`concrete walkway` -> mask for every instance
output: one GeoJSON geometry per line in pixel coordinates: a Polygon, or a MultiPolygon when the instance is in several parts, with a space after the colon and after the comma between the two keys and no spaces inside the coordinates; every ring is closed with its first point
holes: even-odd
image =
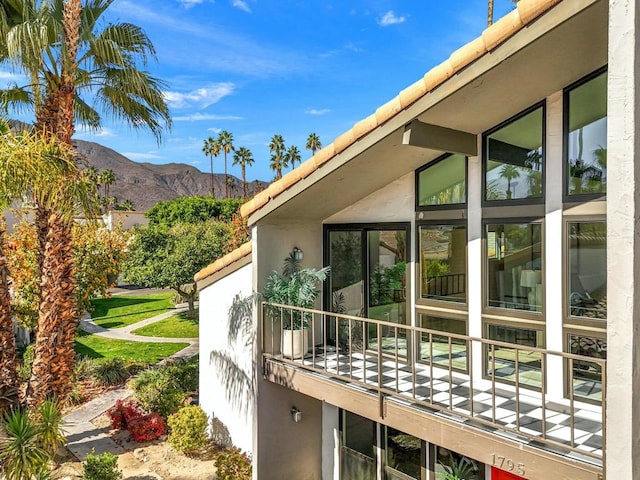
{"type": "MultiPolygon", "coordinates": [[[[64,419],[68,442],[67,447],[72,454],[81,461],[92,451],[99,454],[107,451],[116,454],[124,453],[124,449],[91,423],[93,419],[101,415],[114,405],[117,400],[123,400],[133,394],[127,387],[120,387],[92,400],[65,416],[64,419]]],[[[97,325],[89,318],[81,320],[80,327],[86,332],[107,338],[143,342],[166,343],[189,343],[189,346],[159,362],[161,364],[180,359],[187,359],[199,353],[199,342],[197,338],[165,338],[141,336],[132,334],[131,331],[159,321],[186,310],[186,308],[182,307],[156,316],[119,329],[106,329],[97,325]]]]}

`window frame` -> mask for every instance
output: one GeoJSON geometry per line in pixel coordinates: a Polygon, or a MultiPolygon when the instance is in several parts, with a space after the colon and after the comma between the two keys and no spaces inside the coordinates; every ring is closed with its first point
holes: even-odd
{"type": "Polygon", "coordinates": [[[562,297],[563,325],[566,328],[591,329],[597,332],[602,329],[606,330],[608,318],[603,319],[584,317],[571,315],[570,311],[569,290],[569,278],[570,264],[569,251],[570,247],[569,242],[569,223],[602,223],[607,224],[606,215],[581,215],[569,216],[565,215],[563,218],[563,244],[562,283],[563,293],[562,297]]]}
{"type": "Polygon", "coordinates": [[[483,218],[482,223],[482,299],[482,313],[483,317],[499,320],[501,319],[521,322],[523,321],[528,322],[533,325],[546,325],[546,286],[545,277],[547,269],[545,251],[545,225],[544,218],[534,217],[499,217],[497,218],[483,218]],[[487,224],[539,224],[541,228],[541,277],[543,281],[541,311],[511,309],[489,305],[489,301],[488,240],[487,224]]]}
{"type": "MultiPolygon", "coordinates": [[[[606,328],[602,329],[584,329],[568,326],[563,328],[563,351],[571,354],[570,336],[579,336],[590,337],[602,340],[607,341],[607,333],[606,328]]],[[[563,394],[564,398],[570,398],[571,384],[569,372],[569,362],[566,358],[563,362],[563,394]]],[[[585,396],[577,395],[574,392],[573,397],[579,401],[582,402],[595,405],[601,405],[602,402],[585,396]]],[[[603,376],[601,372],[600,382],[602,383],[603,376]]]]}
{"type": "Polygon", "coordinates": [[[415,211],[418,212],[424,211],[445,210],[466,209],[468,204],[468,156],[464,155],[447,152],[415,170],[414,175],[414,181],[415,185],[414,189],[415,193],[415,211]],[[461,203],[454,203],[438,205],[420,205],[419,201],[420,185],[419,178],[421,173],[453,156],[455,155],[461,155],[464,159],[465,168],[464,169],[465,195],[465,201],[461,203]]]}
{"type": "Polygon", "coordinates": [[[562,167],[563,183],[563,203],[569,207],[574,204],[600,200],[606,200],[606,191],[603,193],[584,193],[569,195],[568,190],[568,172],[569,143],[568,139],[569,135],[569,125],[570,93],[577,88],[589,82],[602,74],[608,73],[608,64],[601,67],[572,83],[563,89],[563,129],[562,133],[563,149],[562,167]]]}
{"type": "Polygon", "coordinates": [[[545,98],[486,131],[482,133],[482,146],[481,159],[482,163],[481,202],[481,207],[488,207],[526,205],[544,205],[546,196],[546,156],[547,152],[546,143],[547,139],[546,104],[546,98],[545,98]],[[542,191],[540,197],[518,199],[492,200],[487,200],[486,192],[487,184],[487,165],[488,157],[487,153],[488,141],[488,137],[499,130],[533,112],[541,107],[542,110],[542,142],[541,146],[542,150],[542,191]]]}
{"type": "Polygon", "coordinates": [[[419,220],[415,221],[416,235],[415,241],[416,275],[415,281],[416,289],[415,307],[435,307],[459,311],[468,311],[468,290],[469,284],[468,269],[469,265],[468,260],[468,244],[469,240],[468,233],[468,223],[467,219],[461,219],[426,220],[419,220]],[[426,226],[450,226],[464,225],[466,234],[465,253],[465,300],[461,302],[430,298],[426,298],[422,296],[422,264],[420,234],[421,227],[426,226]]]}

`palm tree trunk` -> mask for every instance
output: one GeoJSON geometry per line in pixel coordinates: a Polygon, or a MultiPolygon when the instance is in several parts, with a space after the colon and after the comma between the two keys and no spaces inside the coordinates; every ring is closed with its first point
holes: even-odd
{"type": "Polygon", "coordinates": [[[210,175],[211,185],[211,195],[214,199],[215,198],[214,187],[214,183],[213,164],[213,155],[210,155],[210,169],[211,177],[210,175]]]}
{"type": "Polygon", "coordinates": [[[225,185],[225,198],[229,198],[228,188],[228,184],[227,165],[227,154],[225,150],[224,155],[224,165],[225,185]]]}
{"type": "Polygon", "coordinates": [[[8,272],[5,254],[5,243],[6,227],[4,219],[4,215],[0,214],[0,417],[5,411],[18,404],[18,397],[19,385],[16,367],[16,351],[12,312],[11,309],[11,298],[8,285],[8,272]]]}
{"type": "Polygon", "coordinates": [[[491,26],[493,22],[493,20],[494,0],[488,0],[488,9],[487,26],[491,26]]]}
{"type": "MultiPolygon", "coordinates": [[[[75,293],[75,280],[73,276],[73,259],[71,247],[71,225],[59,212],[52,212],[48,215],[45,235],[44,230],[44,215],[46,209],[42,209],[38,233],[44,235],[45,243],[39,235],[42,259],[41,270],[42,278],[38,316],[37,334],[32,372],[27,391],[27,402],[32,405],[41,403],[50,397],[64,401],[71,388],[74,366],[74,335],[79,318],[75,293]]],[[[54,133],[62,143],[70,146],[74,130],[75,74],[77,70],[77,57],[80,21],[82,9],[81,0],[66,0],[63,5],[63,29],[64,57],[62,61],[62,74],[58,90],[48,92],[41,116],[47,122],[54,121],[44,133],[49,134],[54,133]]]]}
{"type": "Polygon", "coordinates": [[[247,198],[248,196],[248,191],[246,179],[246,167],[243,163],[242,166],[242,176],[243,188],[243,192],[244,198],[247,198]]]}
{"type": "Polygon", "coordinates": [[[54,213],[49,216],[49,227],[44,258],[42,296],[39,308],[37,335],[32,373],[27,392],[27,402],[31,405],[37,405],[49,398],[56,398],[63,402],[71,389],[74,366],[74,337],[79,318],[75,295],[75,280],[73,276],[73,259],[71,243],[71,226],[60,214],[54,213]]]}

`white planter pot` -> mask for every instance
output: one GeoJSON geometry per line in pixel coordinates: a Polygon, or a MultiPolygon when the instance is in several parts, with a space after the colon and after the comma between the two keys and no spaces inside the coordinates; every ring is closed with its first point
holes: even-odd
{"type": "Polygon", "coordinates": [[[309,328],[305,328],[300,330],[283,330],[281,351],[284,357],[295,359],[302,358],[309,350],[308,334],[309,328]]]}

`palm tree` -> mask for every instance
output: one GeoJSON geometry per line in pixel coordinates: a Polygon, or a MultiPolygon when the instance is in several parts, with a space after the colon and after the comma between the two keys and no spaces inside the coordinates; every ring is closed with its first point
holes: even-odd
{"type": "MultiPolygon", "coordinates": [[[[54,137],[47,139],[33,133],[25,132],[14,134],[4,129],[0,128],[4,133],[0,139],[0,170],[5,181],[0,186],[0,212],[15,199],[19,199],[28,191],[44,209],[70,212],[69,219],[75,210],[77,198],[84,199],[90,198],[85,189],[92,188],[77,171],[73,159],[73,153],[70,147],[61,143],[54,137]]],[[[4,253],[4,226],[0,230],[0,411],[17,401],[17,378],[15,374],[15,348],[13,336],[13,319],[11,314],[10,297],[7,282],[8,273],[4,253]]],[[[40,344],[56,343],[59,331],[50,333],[41,330],[38,339],[40,344]]],[[[55,353],[46,360],[53,362],[42,369],[56,369],[63,365],[65,360],[64,354],[59,357],[55,353]]],[[[68,333],[71,337],[71,351],[73,355],[73,333],[68,333]]],[[[58,244],[50,243],[49,248],[56,249],[58,244]]],[[[51,282],[46,282],[51,288],[56,286],[51,282]]],[[[68,384],[68,377],[60,380],[68,384]]],[[[58,239],[47,237],[50,242],[58,239]]],[[[59,287],[64,290],[67,286],[63,284],[59,287]]],[[[68,307],[73,311],[73,304],[68,307]]],[[[85,205],[85,210],[91,210],[85,205]]],[[[49,278],[48,271],[45,280],[49,278]]],[[[71,375],[71,371],[64,374],[71,375]]]]}
{"type": "Polygon", "coordinates": [[[229,182],[229,178],[227,174],[227,154],[234,150],[233,141],[233,135],[224,129],[218,136],[217,141],[220,145],[220,149],[224,152],[224,163],[225,185],[225,197],[228,198],[229,196],[228,190],[229,182]]]}
{"type": "Polygon", "coordinates": [[[512,196],[511,185],[511,180],[520,177],[520,173],[519,168],[515,166],[510,164],[504,164],[501,170],[499,176],[507,180],[508,184],[506,192],[506,198],[511,200],[512,196]]]}
{"type": "Polygon", "coordinates": [[[109,197],[110,186],[116,183],[116,178],[115,174],[111,169],[101,171],[98,178],[100,183],[103,187],[104,199],[108,199],[109,197]]]}
{"type": "MultiPolygon", "coordinates": [[[[53,0],[48,2],[26,0],[19,2],[2,2],[4,15],[0,15],[0,63],[29,77],[28,84],[0,91],[1,103],[13,108],[31,103],[35,109],[36,129],[47,137],[56,137],[70,147],[76,118],[95,130],[101,126],[100,114],[84,97],[89,94],[106,113],[126,121],[135,128],[147,127],[160,142],[163,129],[171,124],[169,111],[163,95],[164,84],[139,67],[155,56],[153,45],[143,30],[133,24],[100,22],[101,16],[115,0],[86,0],[84,7],[80,0],[53,0]]],[[[39,402],[50,396],[65,397],[73,370],[73,334],[79,318],[75,302],[70,243],[71,237],[69,216],[64,208],[74,209],[67,201],[55,202],[56,197],[66,193],[59,185],[51,185],[56,188],[37,200],[36,223],[40,248],[38,263],[42,279],[34,369],[28,392],[31,401],[39,402]]]]}
{"type": "Polygon", "coordinates": [[[305,148],[310,151],[311,149],[312,155],[315,155],[316,151],[323,147],[319,137],[316,133],[310,133],[307,139],[305,148]]]}
{"type": "Polygon", "coordinates": [[[301,163],[301,156],[299,150],[296,146],[292,146],[287,149],[285,156],[285,164],[291,166],[293,171],[296,162],[301,163]]]}
{"type": "Polygon", "coordinates": [[[211,196],[215,198],[214,187],[213,161],[213,157],[217,157],[220,152],[220,144],[217,139],[214,139],[213,137],[209,137],[204,141],[204,145],[202,150],[204,154],[210,157],[210,163],[211,185],[211,196]]]}
{"type": "Polygon", "coordinates": [[[254,160],[251,151],[245,147],[241,147],[235,151],[232,165],[241,165],[242,173],[243,195],[246,199],[248,196],[246,176],[246,167],[254,164],[254,160]]]}
{"type": "Polygon", "coordinates": [[[282,176],[282,170],[286,165],[286,161],[284,156],[285,152],[285,145],[283,137],[279,134],[275,134],[272,138],[269,147],[271,153],[271,157],[270,168],[276,173],[275,180],[279,180],[282,176]]]}

